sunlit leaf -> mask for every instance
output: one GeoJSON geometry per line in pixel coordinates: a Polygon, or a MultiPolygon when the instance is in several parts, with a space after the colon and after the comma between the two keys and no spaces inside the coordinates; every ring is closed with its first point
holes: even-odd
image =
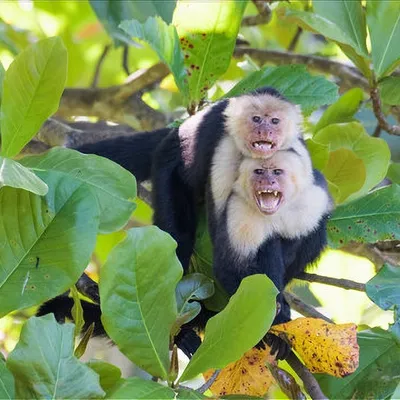
{"type": "MultiPolygon", "coordinates": [[[[323,144],[329,145],[331,152],[341,149],[347,149],[352,151],[357,157],[363,161],[366,171],[365,181],[363,185],[360,189],[355,189],[351,195],[345,200],[348,201],[358,198],[367,193],[379,183],[386,175],[390,160],[390,150],[386,141],[382,139],[369,136],[361,124],[357,122],[352,122],[348,123],[331,124],[320,130],[313,138],[316,141],[323,144]]],[[[323,173],[328,172],[328,168],[324,168],[323,173]]]]}
{"type": "Polygon", "coordinates": [[[400,374],[400,345],[395,340],[392,334],[379,328],[375,328],[370,330],[364,331],[358,333],[358,342],[360,349],[360,360],[358,369],[348,377],[342,378],[337,378],[326,375],[321,375],[317,377],[322,390],[327,397],[331,399],[385,399],[391,396],[398,384],[398,377],[400,374]]]}
{"type": "Polygon", "coordinates": [[[16,398],[29,399],[35,398],[64,399],[82,399],[103,397],[104,393],[99,383],[99,377],[95,372],[77,359],[73,354],[74,326],[68,323],[61,325],[56,322],[53,313],[39,318],[31,317],[22,328],[20,340],[7,359],[7,366],[13,372],[16,382],[16,398]]]}
{"type": "Polygon", "coordinates": [[[170,332],[177,316],[175,293],[175,288],[182,274],[182,268],[175,254],[176,242],[166,233],[154,226],[140,228],[134,228],[127,231],[127,237],[113,249],[101,271],[100,288],[102,315],[102,321],[106,331],[122,352],[136,364],[151,374],[166,379],[168,375],[169,359],[168,353],[170,332]]]}
{"type": "Polygon", "coordinates": [[[310,154],[313,166],[315,168],[321,171],[325,168],[329,158],[329,145],[319,143],[312,139],[306,140],[306,144],[310,154]]]}
{"type": "Polygon", "coordinates": [[[146,399],[169,400],[175,399],[175,393],[171,388],[164,386],[158,383],[147,380],[144,380],[138,377],[132,377],[125,379],[121,379],[114,389],[107,394],[107,399],[133,399],[137,400],[146,399]]]}
{"type": "Polygon", "coordinates": [[[184,57],[185,65],[187,69],[190,99],[196,103],[203,98],[207,97],[207,91],[224,72],[228,69],[236,41],[247,0],[221,1],[204,3],[197,1],[184,1],[178,2],[174,15],[173,22],[177,28],[184,57]]]}
{"type": "MultiPolygon", "coordinates": [[[[3,92],[3,82],[5,74],[5,70],[1,62],[0,63],[0,107],[1,107],[3,92]]],[[[0,116],[1,118],[1,113],[0,116]]]]}
{"type": "Polygon", "coordinates": [[[135,208],[133,200],[136,196],[136,181],[133,175],[117,164],[105,158],[94,155],[81,154],[74,150],[62,148],[55,148],[42,155],[25,157],[20,161],[24,166],[28,167],[34,171],[56,171],[61,175],[77,181],[92,191],[100,208],[100,230],[105,233],[115,231],[122,228],[126,224],[135,208]]]}
{"type": "Polygon", "coordinates": [[[393,183],[400,184],[400,163],[391,163],[388,170],[387,178],[389,178],[392,182],[393,183]]]}
{"type": "Polygon", "coordinates": [[[372,59],[375,72],[378,78],[388,75],[399,65],[400,61],[400,2],[396,1],[378,0],[367,1],[367,21],[370,35],[372,59]]]}
{"type": "Polygon", "coordinates": [[[253,346],[258,343],[268,330],[276,314],[276,296],[278,292],[270,279],[265,275],[256,274],[244,278],[235,294],[231,297],[227,306],[218,314],[209,320],[206,326],[203,342],[190,361],[180,379],[182,381],[192,379],[198,374],[212,368],[222,368],[231,362],[238,360],[241,356],[253,346]]]}
{"type": "Polygon", "coordinates": [[[388,77],[379,82],[380,95],[382,100],[385,104],[394,105],[400,105],[400,77],[388,77]]]}
{"type": "Polygon", "coordinates": [[[0,317],[11,311],[35,305],[59,294],[71,287],[78,279],[88,262],[94,247],[99,220],[99,210],[96,199],[92,192],[79,182],[59,172],[37,171],[38,176],[50,187],[46,197],[41,197],[24,190],[5,187],[0,190],[0,263],[2,267],[0,271],[0,317]]]}
{"type": "Polygon", "coordinates": [[[383,309],[386,310],[394,306],[400,307],[400,268],[386,264],[379,272],[376,276],[373,277],[366,285],[366,293],[373,302],[383,309]]]}
{"type": "Polygon", "coordinates": [[[349,122],[353,121],[354,114],[357,112],[363,100],[364,95],[362,90],[358,88],[353,88],[348,91],[344,94],[333,104],[329,106],[320,119],[315,127],[314,131],[317,132],[327,126],[331,124],[338,123],[349,122]]]}
{"type": "MultiPolygon", "coordinates": [[[[217,378],[210,388],[211,392],[216,396],[222,396],[231,394],[257,396],[264,396],[272,385],[277,385],[274,378],[265,363],[276,364],[275,357],[270,355],[270,348],[267,346],[265,350],[253,348],[248,351],[237,361],[229,364],[221,370],[217,378]]],[[[207,381],[211,377],[215,370],[210,370],[204,373],[204,377],[207,381]]]]}
{"type": "Polygon", "coordinates": [[[97,360],[93,359],[86,363],[86,365],[99,375],[100,381],[100,385],[105,392],[107,392],[114,387],[116,383],[120,380],[121,376],[121,370],[114,365],[101,360],[97,360]]]}
{"type": "Polygon", "coordinates": [[[0,157],[0,188],[6,186],[15,188],[24,189],[36,194],[43,196],[47,193],[48,189],[47,185],[32,172],[27,168],[26,168],[19,163],[11,159],[7,158],[0,157]]]}
{"type": "Polygon", "coordinates": [[[301,357],[308,369],[313,373],[326,373],[333,376],[341,377],[346,376],[354,372],[358,368],[359,354],[359,350],[356,337],[357,327],[355,324],[336,324],[329,323],[321,319],[311,318],[299,318],[283,324],[275,325],[271,328],[271,332],[285,339],[301,357]]]}
{"type": "Polygon", "coordinates": [[[129,35],[131,36],[148,42],[157,53],[161,60],[167,64],[174,76],[175,82],[184,98],[186,99],[188,95],[188,88],[186,84],[186,71],[184,65],[183,54],[180,47],[180,43],[177,31],[175,26],[166,24],[161,18],[157,17],[155,18],[149,17],[146,22],[142,24],[136,20],[124,21],[120,24],[120,28],[129,35]]]}
{"type": "Polygon", "coordinates": [[[265,67],[248,75],[232,88],[226,95],[226,97],[236,96],[253,90],[262,86],[272,86],[281,92],[281,94],[294,103],[299,104],[302,108],[303,112],[308,113],[324,105],[333,103],[338,97],[338,87],[333,83],[321,76],[315,76],[310,74],[307,70],[305,65],[286,65],[277,67],[265,67]]]}
{"type": "Polygon", "coordinates": [[[65,85],[67,69],[67,52],[60,38],[54,37],[41,40],[31,45],[17,56],[6,72],[3,84],[2,113],[1,123],[2,143],[2,155],[11,157],[16,155],[30,140],[37,132],[47,118],[57,111],[60,99],[65,85]]]}
{"type": "Polygon", "coordinates": [[[353,240],[363,243],[373,243],[380,240],[400,240],[400,186],[395,185],[376,190],[362,198],[347,204],[337,207],[328,223],[328,235],[330,246],[341,246],[353,240]]]}
{"type": "Polygon", "coordinates": [[[84,325],[83,309],[77,288],[76,288],[74,284],[70,289],[70,292],[72,296],[74,303],[74,304],[71,311],[72,317],[75,327],[75,333],[74,331],[75,336],[79,336],[84,325]]]}

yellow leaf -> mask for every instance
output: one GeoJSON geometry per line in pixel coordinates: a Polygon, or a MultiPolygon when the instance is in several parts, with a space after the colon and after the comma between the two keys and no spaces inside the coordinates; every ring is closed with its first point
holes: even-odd
{"type": "MultiPolygon", "coordinates": [[[[210,388],[211,391],[214,395],[219,396],[230,394],[237,394],[255,396],[261,396],[265,394],[272,385],[276,385],[276,382],[266,365],[267,362],[276,366],[275,357],[270,355],[270,349],[267,345],[265,350],[261,350],[254,348],[245,353],[243,357],[239,360],[226,366],[220,373],[215,381],[210,388]]],[[[204,373],[204,377],[207,381],[215,371],[210,370],[204,373]]]]}
{"type": "Polygon", "coordinates": [[[331,324],[321,319],[311,318],[300,318],[283,324],[273,326],[270,331],[290,343],[294,350],[298,353],[309,370],[314,373],[326,373],[338,377],[344,377],[352,373],[357,369],[359,361],[359,347],[357,343],[356,329],[356,325],[351,323],[345,324],[331,324]]]}

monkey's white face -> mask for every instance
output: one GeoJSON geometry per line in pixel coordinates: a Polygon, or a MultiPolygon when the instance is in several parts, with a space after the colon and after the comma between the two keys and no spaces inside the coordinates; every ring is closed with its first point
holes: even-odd
{"type": "Polygon", "coordinates": [[[249,204],[253,204],[263,215],[269,215],[274,214],[284,206],[288,202],[294,201],[305,185],[311,181],[311,176],[309,171],[305,171],[299,156],[293,152],[287,151],[282,151],[277,153],[268,160],[244,159],[240,167],[239,176],[235,189],[249,204]]]}
{"type": "Polygon", "coordinates": [[[249,95],[230,99],[230,102],[225,112],[227,119],[226,125],[229,134],[233,136],[237,146],[243,154],[255,158],[270,158],[276,151],[287,148],[295,138],[301,136],[300,126],[302,120],[302,116],[298,107],[288,102],[270,95],[261,95],[253,96],[249,95]]]}

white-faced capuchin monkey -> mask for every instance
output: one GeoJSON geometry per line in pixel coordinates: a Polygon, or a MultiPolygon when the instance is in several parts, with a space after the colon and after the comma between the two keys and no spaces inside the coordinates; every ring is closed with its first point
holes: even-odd
{"type": "Polygon", "coordinates": [[[227,167],[214,173],[219,174],[228,173],[231,182],[237,171],[237,158],[233,154],[227,154],[221,144],[224,138],[230,137],[239,155],[264,159],[270,157],[278,150],[287,149],[302,136],[301,130],[302,116],[299,107],[289,102],[276,89],[265,87],[243,95],[222,100],[204,109],[186,120],[179,128],[165,129],[135,135],[128,137],[119,137],[81,146],[76,149],[82,152],[96,154],[113,160],[133,173],[138,181],[148,180],[151,176],[153,192],[154,224],[171,235],[178,243],[177,254],[186,272],[194,245],[198,204],[204,204],[205,187],[211,172],[211,166],[218,169],[218,160],[222,159],[227,167]]]}

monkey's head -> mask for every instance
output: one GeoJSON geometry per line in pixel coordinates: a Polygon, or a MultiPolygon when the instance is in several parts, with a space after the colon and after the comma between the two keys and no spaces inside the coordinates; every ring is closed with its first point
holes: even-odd
{"type": "Polygon", "coordinates": [[[268,158],[273,155],[276,151],[289,148],[291,144],[297,137],[301,137],[301,131],[302,115],[299,107],[291,103],[279,95],[278,91],[264,92],[260,91],[238,97],[230,98],[228,105],[225,111],[227,132],[233,137],[237,146],[245,156],[256,158],[268,158]]]}
{"type": "Polygon", "coordinates": [[[242,162],[239,169],[239,176],[235,184],[235,192],[245,200],[247,204],[251,205],[265,215],[275,214],[287,204],[296,201],[297,197],[312,184],[313,179],[311,163],[307,160],[303,160],[299,154],[292,150],[276,152],[271,158],[264,160],[245,158],[242,162]]]}

